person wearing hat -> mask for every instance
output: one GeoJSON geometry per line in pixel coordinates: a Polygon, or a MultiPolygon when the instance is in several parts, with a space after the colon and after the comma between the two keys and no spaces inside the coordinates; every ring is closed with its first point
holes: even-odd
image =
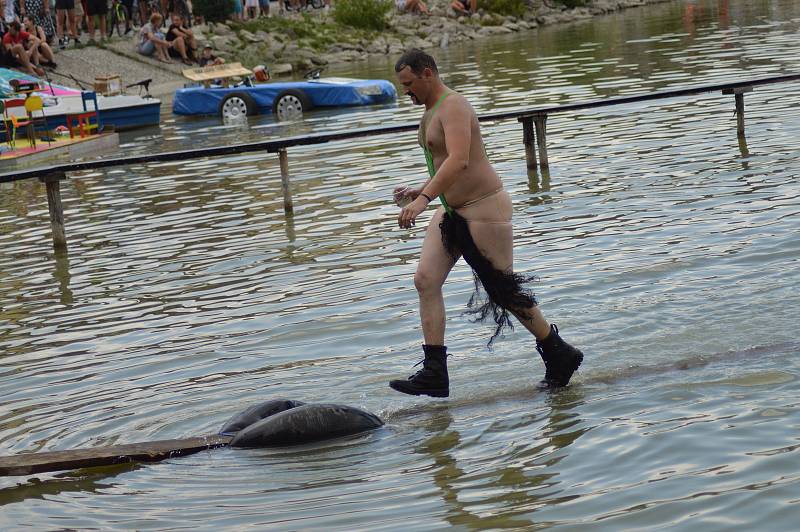
{"type": "Polygon", "coordinates": [[[209,43],[205,43],[202,53],[198,61],[200,67],[203,67],[222,64],[225,62],[223,58],[218,57],[213,54],[213,46],[209,43]]]}

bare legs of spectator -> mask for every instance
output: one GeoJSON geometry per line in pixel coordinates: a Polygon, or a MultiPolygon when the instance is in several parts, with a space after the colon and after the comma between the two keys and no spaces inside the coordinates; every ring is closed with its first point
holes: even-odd
{"type": "MultiPolygon", "coordinates": [[[[100,33],[99,40],[104,42],[106,35],[106,17],[102,15],[96,15],[99,20],[99,29],[100,33]]],[[[95,16],[88,16],[87,21],[89,37],[90,42],[94,41],[95,27],[95,16]]]]}
{"type": "Polygon", "coordinates": [[[182,62],[187,65],[191,65],[192,61],[188,58],[187,53],[187,47],[185,42],[184,37],[176,37],[172,42],[172,48],[178,51],[181,57],[182,62]]]}
{"type": "Polygon", "coordinates": [[[172,63],[168,53],[169,43],[164,43],[152,41],[155,47],[155,53],[159,61],[166,63],[172,63]]]}
{"type": "Polygon", "coordinates": [[[418,13],[426,15],[429,15],[430,13],[425,3],[421,0],[406,0],[405,5],[405,11],[411,13],[418,13]]]}
{"type": "Polygon", "coordinates": [[[37,52],[33,49],[27,51],[22,44],[18,43],[11,46],[10,50],[10,54],[18,60],[21,68],[30,74],[34,75],[43,76],[45,71],[41,67],[37,67],[34,63],[38,62],[38,54],[34,60],[33,56],[37,52]]]}
{"type": "Polygon", "coordinates": [[[74,39],[77,39],[76,22],[76,17],[73,9],[68,10],[56,10],[56,34],[60,44],[63,41],[65,36],[65,32],[68,31],[70,36],[74,39]]]}
{"type": "Polygon", "coordinates": [[[46,41],[42,40],[37,50],[40,60],[43,58],[48,64],[55,64],[54,55],[51,48],[46,41]]]}

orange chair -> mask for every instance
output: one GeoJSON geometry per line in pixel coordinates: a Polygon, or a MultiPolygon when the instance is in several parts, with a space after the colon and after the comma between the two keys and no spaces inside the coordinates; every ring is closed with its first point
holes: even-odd
{"type": "Polygon", "coordinates": [[[15,145],[17,130],[21,127],[28,127],[28,137],[30,140],[31,134],[32,121],[18,118],[15,114],[9,112],[10,109],[17,108],[25,108],[25,99],[10,99],[5,101],[4,110],[4,121],[7,126],[7,121],[10,120],[12,125],[10,136],[10,146],[15,149],[15,145]]]}

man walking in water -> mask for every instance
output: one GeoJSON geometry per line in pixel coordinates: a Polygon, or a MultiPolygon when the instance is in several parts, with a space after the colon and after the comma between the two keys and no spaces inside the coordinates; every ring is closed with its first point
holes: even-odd
{"type": "Polygon", "coordinates": [[[513,273],[512,202],[498,175],[487,159],[475,111],[463,96],[449,89],[440,79],[434,58],[421,50],[413,49],[404,53],[395,65],[397,79],[414,104],[425,105],[418,136],[428,162],[430,178],[419,188],[398,187],[394,197],[402,207],[398,220],[400,228],[410,228],[437,195],[444,205],[436,210],[427,228],[414,280],[419,297],[424,343],[423,368],[407,379],[391,380],[390,386],[401,393],[446,397],[450,394],[446,361],[445,330],[445,312],[442,285],[462,252],[487,292],[490,306],[476,311],[480,318],[493,314],[498,326],[495,337],[504,325],[510,325],[506,311],[514,315],[536,338],[536,346],[544,361],[546,372],[541,385],[548,387],[566,386],[583,359],[582,353],[561,339],[556,326],[548,323],[531,295],[515,282],[525,279],[513,273]],[[494,276],[480,273],[471,259],[475,255],[495,269],[494,276]],[[453,218],[463,221],[468,234],[454,237],[449,235],[453,218]],[[522,294],[507,298],[502,292],[510,289],[522,294]],[[495,284],[496,276],[511,278],[510,284],[502,279],[495,284]],[[448,238],[458,240],[455,247],[448,243],[448,238]]]}

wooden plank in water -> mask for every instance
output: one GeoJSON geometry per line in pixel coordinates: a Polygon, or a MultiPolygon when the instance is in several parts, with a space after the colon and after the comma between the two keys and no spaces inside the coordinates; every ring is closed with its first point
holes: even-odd
{"type": "Polygon", "coordinates": [[[201,437],[165,440],[91,448],[24,454],[9,456],[0,456],[0,476],[18,476],[38,473],[117,464],[139,461],[148,462],[157,461],[176,456],[182,456],[210,449],[227,446],[233,438],[229,436],[209,435],[201,437]]]}

